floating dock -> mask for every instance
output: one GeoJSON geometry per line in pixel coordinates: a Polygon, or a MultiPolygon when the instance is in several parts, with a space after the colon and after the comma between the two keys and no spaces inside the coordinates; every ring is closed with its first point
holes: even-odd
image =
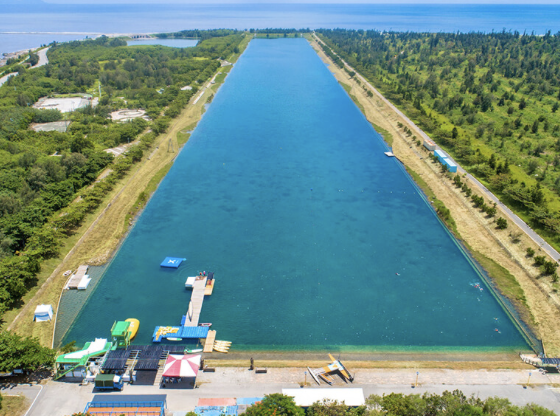
{"type": "Polygon", "coordinates": [[[160,342],[165,339],[181,339],[179,340],[188,339],[201,339],[207,338],[209,331],[209,327],[195,326],[157,326],[154,331],[153,336],[153,342],[160,342]]]}
{"type": "Polygon", "coordinates": [[[212,295],[215,281],[213,272],[209,272],[204,294],[205,295],[207,296],[212,295]]]}
{"type": "Polygon", "coordinates": [[[161,267],[168,268],[178,268],[184,260],[185,261],[187,260],[184,258],[166,257],[162,263],[160,265],[161,267]]]}
{"type": "Polygon", "coordinates": [[[212,352],[216,331],[209,331],[210,324],[199,324],[200,316],[205,295],[212,295],[214,284],[214,273],[209,272],[207,276],[200,273],[198,276],[188,277],[185,283],[185,287],[192,290],[191,298],[189,304],[186,314],[182,316],[181,322],[181,326],[157,326],[154,331],[153,336],[153,342],[160,342],[164,339],[174,341],[178,341],[183,339],[210,338],[205,345],[208,345],[209,351],[204,352],[212,352]]]}
{"type": "MultiPolygon", "coordinates": [[[[88,269],[88,265],[81,265],[76,272],[70,279],[66,287],[68,289],[77,289],[83,286],[86,280],[88,284],[89,282],[87,274],[88,269]],[[82,283],[82,280],[84,280],[84,283],[82,283]]],[[[87,287],[87,284],[84,285],[87,287]]]]}
{"type": "Polygon", "coordinates": [[[203,350],[204,353],[211,353],[213,350],[216,335],[216,331],[211,329],[208,333],[207,338],[206,338],[203,350]]]}
{"type": "Polygon", "coordinates": [[[192,293],[191,298],[187,312],[185,321],[183,325],[189,327],[194,327],[198,326],[199,322],[200,315],[204,299],[207,277],[205,276],[199,276],[195,281],[192,286],[192,293]]]}

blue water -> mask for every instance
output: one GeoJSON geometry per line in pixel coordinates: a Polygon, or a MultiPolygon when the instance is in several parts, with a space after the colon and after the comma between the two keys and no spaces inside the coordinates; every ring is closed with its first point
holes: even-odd
{"type": "Polygon", "coordinates": [[[92,5],[46,4],[40,5],[4,5],[0,10],[0,53],[13,51],[38,46],[43,43],[67,40],[66,35],[46,34],[8,36],[5,32],[73,32],[76,39],[99,33],[144,33],[177,31],[186,29],[234,28],[238,29],[283,27],[288,28],[345,28],[408,31],[454,32],[518,30],[543,34],[549,29],[555,34],[560,28],[560,5],[502,5],[480,4],[475,5],[455,4],[228,4],[160,4],[154,5],[142,4],[92,5]]]}
{"type": "Polygon", "coordinates": [[[199,40],[191,39],[148,39],[146,40],[136,40],[128,41],[126,45],[131,46],[159,45],[163,46],[179,48],[187,48],[196,46],[199,40]]]}
{"type": "Polygon", "coordinates": [[[64,341],[84,342],[108,334],[113,321],[134,317],[142,321],[136,343],[149,343],[155,325],[178,325],[189,304],[190,292],[183,289],[186,278],[204,270],[216,272],[215,293],[204,301],[201,322],[212,322],[219,339],[231,340],[239,349],[259,348],[308,350],[334,346],[342,349],[459,347],[524,348],[524,340],[488,291],[478,289],[479,277],[396,159],[384,156],[385,144],[304,39],[253,40],[227,79],[110,266],[64,341]],[[159,264],[167,255],[189,259],[176,271],[161,269],[159,264]]]}

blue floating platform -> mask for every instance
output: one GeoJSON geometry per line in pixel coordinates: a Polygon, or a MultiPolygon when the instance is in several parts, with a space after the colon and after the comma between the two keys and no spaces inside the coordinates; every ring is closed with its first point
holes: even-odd
{"type": "Polygon", "coordinates": [[[165,327],[157,326],[154,331],[153,336],[153,342],[160,342],[164,339],[169,338],[192,339],[207,338],[209,330],[209,327],[203,327],[199,326],[193,327],[178,327],[174,326],[170,327],[165,327]],[[158,334],[159,328],[172,328],[173,332],[169,332],[165,334],[158,334]]]}
{"type": "Polygon", "coordinates": [[[160,266],[162,267],[169,268],[178,268],[185,259],[184,258],[166,257],[164,261],[162,262],[160,266]]]}

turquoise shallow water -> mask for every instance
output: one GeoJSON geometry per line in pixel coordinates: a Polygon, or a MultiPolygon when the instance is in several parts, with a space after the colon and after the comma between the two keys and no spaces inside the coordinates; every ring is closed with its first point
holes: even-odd
{"type": "Polygon", "coordinates": [[[215,294],[205,299],[200,322],[212,322],[219,339],[231,340],[237,348],[314,350],[329,347],[363,350],[370,348],[472,348],[495,349],[526,347],[525,341],[487,289],[477,289],[480,278],[397,161],[384,155],[385,144],[304,39],[253,40],[227,79],[172,168],[156,192],[64,340],[83,342],[108,334],[113,321],[133,317],[142,321],[136,343],[149,343],[155,325],[178,325],[191,295],[183,288],[186,277],[204,270],[216,272],[215,294]],[[189,259],[176,271],[162,269],[158,266],[166,255],[189,259]]]}

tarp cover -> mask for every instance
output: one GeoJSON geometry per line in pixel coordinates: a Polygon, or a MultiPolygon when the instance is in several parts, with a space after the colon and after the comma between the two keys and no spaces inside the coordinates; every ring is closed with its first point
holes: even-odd
{"type": "Polygon", "coordinates": [[[35,311],[34,316],[34,320],[38,322],[42,322],[51,320],[53,316],[53,310],[51,305],[38,305],[35,311]]]}
{"type": "Polygon", "coordinates": [[[233,406],[237,405],[237,402],[235,398],[199,398],[198,402],[198,406],[202,407],[215,406],[233,406]]]}
{"type": "Polygon", "coordinates": [[[101,394],[96,394],[91,402],[151,402],[158,401],[166,403],[166,394],[160,395],[123,395],[101,394]]]}
{"type": "Polygon", "coordinates": [[[322,401],[325,399],[334,400],[352,407],[361,406],[365,404],[365,398],[362,388],[335,388],[331,389],[319,388],[307,388],[303,389],[282,389],[282,393],[285,395],[294,397],[294,401],[298,407],[308,407],[318,401],[322,401]]]}
{"type": "Polygon", "coordinates": [[[171,377],[175,378],[180,377],[195,377],[197,376],[201,361],[201,355],[172,355],[174,354],[168,356],[164,368],[163,377],[171,377]]]}

